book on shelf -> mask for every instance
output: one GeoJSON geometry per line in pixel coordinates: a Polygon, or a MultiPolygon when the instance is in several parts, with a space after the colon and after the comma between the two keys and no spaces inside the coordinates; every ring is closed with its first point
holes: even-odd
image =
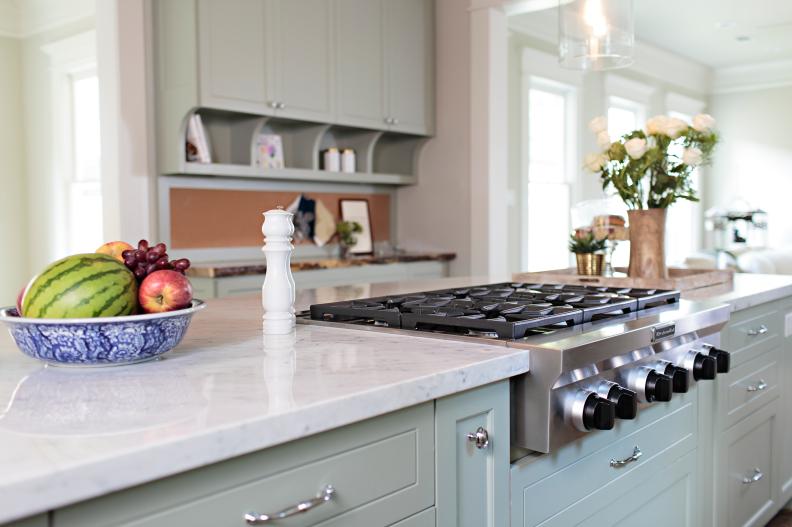
{"type": "Polygon", "coordinates": [[[210,149],[206,133],[201,118],[200,114],[193,114],[188,121],[186,143],[186,158],[188,162],[208,163],[212,162],[210,149]]]}

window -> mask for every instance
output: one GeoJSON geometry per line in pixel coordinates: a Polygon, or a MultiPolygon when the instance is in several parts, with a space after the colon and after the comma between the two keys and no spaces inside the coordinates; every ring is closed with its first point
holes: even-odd
{"type": "Polygon", "coordinates": [[[74,252],[85,252],[102,244],[102,206],[100,177],[99,87],[95,70],[69,75],[71,96],[72,168],[70,172],[68,212],[69,216],[68,235],[69,251],[74,252]]]}
{"type": "Polygon", "coordinates": [[[527,132],[527,164],[523,171],[523,227],[522,258],[523,268],[532,271],[566,268],[571,263],[566,242],[570,231],[570,182],[576,166],[575,151],[576,147],[575,122],[575,91],[573,87],[539,78],[531,77],[527,93],[527,122],[523,125],[527,132]]]}
{"type": "MultiPolygon", "coordinates": [[[[667,224],[667,233],[673,233],[673,240],[667,238],[666,245],[666,259],[669,264],[683,264],[686,258],[698,250],[700,242],[699,238],[701,229],[701,207],[699,203],[685,200],[679,200],[668,209],[667,224]]],[[[674,155],[681,158],[683,149],[682,141],[678,139],[673,142],[669,148],[669,154],[674,155]]],[[[696,170],[691,174],[692,184],[699,195],[701,190],[700,171],[696,170]]],[[[668,116],[682,119],[688,123],[692,121],[692,116],[681,112],[669,111],[668,116]]]]}
{"type": "Polygon", "coordinates": [[[609,97],[607,114],[608,124],[608,133],[612,140],[632,131],[643,127],[646,119],[646,108],[643,104],[627,99],[619,97],[609,97]]]}

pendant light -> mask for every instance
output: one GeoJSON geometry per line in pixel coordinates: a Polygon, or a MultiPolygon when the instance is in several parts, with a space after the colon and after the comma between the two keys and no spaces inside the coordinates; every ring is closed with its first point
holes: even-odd
{"type": "Polygon", "coordinates": [[[634,35],[633,0],[559,0],[559,62],[564,68],[595,71],[627,67],[633,63],[634,35]]]}

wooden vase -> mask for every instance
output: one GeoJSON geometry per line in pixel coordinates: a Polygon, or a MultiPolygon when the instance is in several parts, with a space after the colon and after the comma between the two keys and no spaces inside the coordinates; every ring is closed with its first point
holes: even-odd
{"type": "Polygon", "coordinates": [[[665,231],[667,208],[652,208],[651,209],[635,210],[628,211],[629,223],[630,257],[628,276],[635,278],[653,278],[668,279],[668,274],[665,262],[665,231]]]}

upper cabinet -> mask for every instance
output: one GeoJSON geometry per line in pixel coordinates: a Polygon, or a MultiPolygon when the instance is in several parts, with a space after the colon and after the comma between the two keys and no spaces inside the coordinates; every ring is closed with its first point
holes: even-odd
{"type": "Polygon", "coordinates": [[[268,16],[266,3],[259,0],[226,0],[219,2],[212,0],[200,0],[198,14],[198,46],[200,106],[255,113],[266,113],[269,101],[267,71],[263,57],[267,56],[265,32],[268,16]]]}
{"type": "Polygon", "coordinates": [[[425,135],[433,133],[433,4],[431,0],[336,0],[336,61],[337,123],[425,135]]]}
{"type": "Polygon", "coordinates": [[[269,54],[265,54],[271,99],[276,115],[290,118],[322,122],[332,122],[334,115],[334,102],[332,82],[334,48],[332,34],[333,12],[329,0],[266,0],[269,10],[267,36],[269,54]]]}
{"type": "Polygon", "coordinates": [[[433,113],[433,16],[432,2],[428,0],[383,0],[386,83],[390,129],[407,133],[426,134],[432,133],[433,127],[432,117],[433,113]]]}

